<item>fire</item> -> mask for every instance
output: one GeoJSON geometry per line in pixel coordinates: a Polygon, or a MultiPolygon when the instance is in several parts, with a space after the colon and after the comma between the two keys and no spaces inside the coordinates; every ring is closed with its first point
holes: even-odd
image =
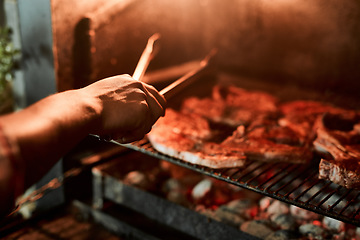
{"type": "Polygon", "coordinates": [[[320,226],[322,226],[322,224],[319,220],[315,220],[311,223],[313,223],[313,225],[320,226]]]}

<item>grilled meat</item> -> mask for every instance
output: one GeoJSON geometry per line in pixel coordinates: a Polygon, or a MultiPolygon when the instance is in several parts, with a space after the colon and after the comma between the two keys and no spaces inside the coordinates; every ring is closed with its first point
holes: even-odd
{"type": "Polygon", "coordinates": [[[217,85],[213,89],[211,98],[205,98],[201,99],[196,97],[187,98],[183,103],[181,111],[184,112],[195,113],[204,117],[213,122],[230,126],[235,128],[240,125],[249,125],[254,118],[259,115],[272,115],[276,114],[278,110],[277,105],[277,99],[267,93],[255,91],[249,91],[233,86],[221,86],[217,85]]]}
{"type": "Polygon", "coordinates": [[[232,148],[224,147],[216,143],[209,141],[212,137],[212,132],[209,127],[208,121],[196,114],[182,113],[177,112],[171,109],[168,109],[164,118],[159,119],[157,123],[148,135],[150,141],[155,149],[164,154],[170,156],[195,164],[197,164],[213,168],[219,168],[240,167],[244,165],[245,161],[245,157],[240,153],[232,150],[232,148]]]}
{"type": "Polygon", "coordinates": [[[345,161],[335,161],[323,159],[322,158],[319,164],[319,178],[329,180],[344,187],[349,188],[355,188],[360,189],[360,167],[359,160],[352,158],[345,161]]]}
{"type": "Polygon", "coordinates": [[[286,127],[278,126],[276,119],[265,119],[260,116],[260,120],[252,122],[254,123],[246,129],[242,126],[231,136],[222,143],[222,146],[232,147],[238,151],[240,151],[249,159],[265,162],[272,162],[276,161],[294,163],[308,163],[312,158],[312,152],[307,144],[306,146],[300,142],[297,133],[286,127]]]}
{"type": "Polygon", "coordinates": [[[312,142],[315,138],[316,134],[313,128],[315,121],[317,117],[322,115],[327,112],[335,113],[339,113],[344,111],[342,109],[336,108],[330,105],[314,101],[307,101],[299,100],[285,103],[280,106],[280,110],[283,116],[283,117],[279,119],[279,125],[290,128],[298,134],[303,142],[308,144],[312,142]]]}
{"type": "Polygon", "coordinates": [[[308,144],[304,142],[298,132],[287,126],[281,126],[278,122],[279,113],[276,98],[262,92],[248,91],[235,87],[214,86],[212,93],[212,97],[200,99],[195,97],[185,99],[179,113],[169,108],[164,118],[160,119],[148,136],[155,149],[163,153],[189,162],[214,168],[221,168],[242,166],[246,159],[262,161],[283,161],[293,163],[308,163],[312,158],[312,153],[308,144]],[[198,134],[205,130],[206,134],[198,134]]]}
{"type": "Polygon", "coordinates": [[[319,178],[327,179],[347,188],[360,188],[360,133],[357,129],[357,127],[360,122],[360,114],[353,111],[345,111],[344,109],[343,113],[327,113],[317,119],[316,126],[317,137],[313,143],[316,150],[319,154],[323,156],[319,165],[319,178]]]}
{"type": "Polygon", "coordinates": [[[229,86],[214,86],[211,97],[205,98],[190,97],[184,101],[180,111],[168,109],[165,117],[160,119],[148,136],[155,149],[167,155],[193,163],[213,168],[241,167],[247,159],[266,162],[273,161],[279,161],[293,163],[307,163],[312,160],[314,147],[316,152],[324,156],[319,167],[320,178],[328,179],[347,187],[355,187],[360,181],[355,172],[360,169],[357,165],[360,158],[360,114],[353,111],[346,110],[322,103],[313,101],[294,101],[278,105],[277,99],[265,93],[245,90],[240,88],[229,86]]]}

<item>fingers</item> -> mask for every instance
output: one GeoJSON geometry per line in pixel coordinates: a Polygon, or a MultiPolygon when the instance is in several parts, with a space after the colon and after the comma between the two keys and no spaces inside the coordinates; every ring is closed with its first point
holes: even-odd
{"type": "Polygon", "coordinates": [[[143,124],[138,128],[132,131],[126,132],[121,133],[121,136],[118,136],[117,141],[121,143],[128,143],[140,140],[150,131],[153,125],[158,119],[161,116],[165,116],[166,101],[164,97],[158,93],[158,92],[154,87],[149,85],[143,84],[143,91],[146,95],[146,100],[148,107],[149,115],[145,116],[143,124]],[[150,114],[150,119],[149,117],[150,114]]]}
{"type": "Polygon", "coordinates": [[[166,105],[166,101],[164,97],[158,92],[156,88],[151,85],[141,82],[138,81],[133,79],[130,75],[125,74],[120,76],[127,78],[136,82],[137,83],[139,83],[138,88],[140,88],[146,95],[146,100],[149,106],[149,107],[153,114],[152,115],[156,117],[156,119],[160,116],[164,116],[165,112],[166,105]]]}
{"type": "MultiPolygon", "coordinates": [[[[163,95],[162,95],[158,92],[156,88],[150,85],[145,85],[147,90],[148,90],[148,91],[158,102],[162,107],[164,110],[166,107],[166,101],[163,95]]],[[[163,114],[166,112],[164,111],[163,111],[163,114]]],[[[160,116],[165,116],[163,115],[160,116]]]]}
{"type": "Polygon", "coordinates": [[[164,116],[165,115],[166,101],[164,97],[152,86],[144,84],[144,88],[143,90],[146,95],[146,99],[152,118],[152,124],[154,124],[160,116],[164,116]]]}
{"type": "Polygon", "coordinates": [[[143,126],[142,128],[132,131],[123,133],[121,134],[123,135],[115,137],[116,140],[121,143],[128,143],[143,139],[145,135],[146,134],[151,131],[152,124],[147,126],[143,126]]]}
{"type": "Polygon", "coordinates": [[[147,97],[147,101],[150,113],[151,121],[150,120],[151,125],[152,125],[157,121],[159,117],[164,116],[165,112],[165,108],[157,101],[157,99],[152,96],[153,95],[149,93],[147,97]]]}
{"type": "Polygon", "coordinates": [[[91,85],[90,89],[91,89],[90,93],[96,96],[96,100],[102,104],[101,118],[102,126],[98,127],[98,135],[109,135],[113,139],[118,139],[118,141],[124,143],[131,142],[142,139],[146,133],[150,131],[152,126],[158,119],[160,117],[165,115],[166,101],[164,97],[152,86],[135,80],[129,75],[121,75],[108,78],[91,85]]]}

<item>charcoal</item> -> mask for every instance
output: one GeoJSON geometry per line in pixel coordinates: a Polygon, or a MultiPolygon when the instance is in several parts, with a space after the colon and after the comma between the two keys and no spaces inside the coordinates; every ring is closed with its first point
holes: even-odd
{"type": "Polygon", "coordinates": [[[228,211],[224,208],[219,208],[213,213],[215,214],[215,218],[220,220],[220,221],[237,228],[239,228],[241,224],[245,222],[244,218],[234,212],[228,211]]]}
{"type": "Polygon", "coordinates": [[[139,171],[130,171],[125,177],[123,181],[126,184],[140,188],[146,190],[150,188],[150,183],[147,176],[143,173],[139,171]]]}
{"type": "Polygon", "coordinates": [[[256,202],[250,199],[238,199],[230,202],[226,205],[220,207],[225,208],[226,208],[227,211],[230,211],[236,213],[240,216],[247,219],[251,219],[257,214],[258,210],[258,206],[256,202]]]}
{"type": "Polygon", "coordinates": [[[271,234],[264,239],[267,240],[283,240],[296,239],[300,239],[299,233],[295,232],[296,231],[286,230],[280,230],[271,234]]]}
{"type": "Polygon", "coordinates": [[[278,215],[273,215],[271,219],[272,221],[276,226],[277,227],[284,230],[288,230],[295,229],[296,227],[296,222],[294,218],[294,217],[289,214],[276,214],[278,215]]]}
{"type": "Polygon", "coordinates": [[[267,209],[267,214],[268,212],[269,216],[276,214],[288,214],[289,212],[289,205],[280,201],[273,201],[267,209]]]}
{"type": "Polygon", "coordinates": [[[264,239],[268,236],[274,233],[274,230],[273,230],[268,226],[266,221],[254,220],[252,221],[248,221],[243,223],[240,228],[242,231],[250,234],[259,238],[264,239]]]}
{"type": "Polygon", "coordinates": [[[322,222],[325,228],[332,230],[334,230],[338,232],[345,230],[345,223],[335,219],[328,217],[325,216],[322,222]]]}
{"type": "Polygon", "coordinates": [[[320,219],[321,216],[319,214],[303,209],[293,205],[290,206],[290,211],[291,213],[296,219],[301,220],[307,221],[308,220],[316,220],[320,219]]]}
{"type": "Polygon", "coordinates": [[[327,239],[328,235],[329,235],[327,231],[320,226],[312,224],[304,224],[299,227],[299,230],[302,235],[307,237],[309,238],[313,238],[321,240],[322,239],[327,239]]]}
{"type": "Polygon", "coordinates": [[[213,185],[211,180],[209,179],[205,179],[201,181],[193,188],[193,189],[191,193],[192,198],[197,201],[203,198],[210,192],[213,185]]]}

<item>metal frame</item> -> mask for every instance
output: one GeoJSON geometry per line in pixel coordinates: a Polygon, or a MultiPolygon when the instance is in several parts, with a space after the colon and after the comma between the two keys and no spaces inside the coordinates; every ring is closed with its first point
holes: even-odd
{"type": "Polygon", "coordinates": [[[193,164],[167,156],[156,151],[146,138],[136,143],[123,145],[129,148],[178,165],[232,184],[293,205],[357,226],[360,227],[360,190],[352,189],[347,189],[329,181],[318,178],[318,169],[316,164],[319,159],[314,159],[313,164],[305,165],[301,165],[285,163],[265,163],[253,161],[249,161],[243,168],[213,169],[193,164]]]}

